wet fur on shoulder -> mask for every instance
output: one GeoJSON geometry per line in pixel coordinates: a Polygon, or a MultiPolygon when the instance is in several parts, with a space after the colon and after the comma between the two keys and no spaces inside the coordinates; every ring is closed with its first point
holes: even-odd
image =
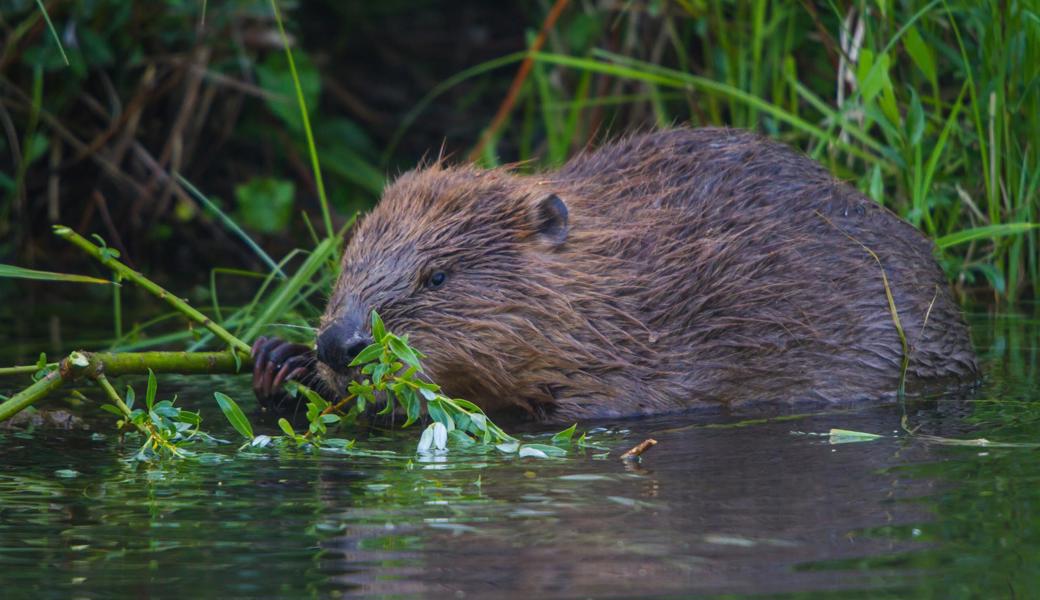
{"type": "MultiPolygon", "coordinates": [[[[558,420],[668,412],[701,407],[808,401],[839,403],[888,398],[897,388],[903,352],[881,281],[884,268],[911,349],[908,382],[911,387],[935,380],[974,380],[978,371],[966,327],[924,235],[791,148],[750,133],[723,129],[676,129],[631,137],[578,156],[557,171],[531,175],[437,162],[398,177],[351,237],[321,329],[345,317],[365,321],[372,308],[426,355],[426,372],[451,395],[470,399],[490,411],[509,411],[558,420]],[[446,275],[442,285],[430,285],[432,273],[446,275]]],[[[321,374],[332,387],[342,389],[344,379],[323,366],[321,374]]]]}

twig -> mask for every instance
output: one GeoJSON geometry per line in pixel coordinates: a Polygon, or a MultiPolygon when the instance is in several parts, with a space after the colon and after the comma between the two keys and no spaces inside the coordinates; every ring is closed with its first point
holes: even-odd
{"type": "Polygon", "coordinates": [[[518,98],[519,93],[531,70],[535,56],[543,46],[548,33],[552,28],[568,4],[570,0],[556,0],[549,12],[537,36],[531,46],[526,57],[520,66],[512,82],[505,98],[495,115],[491,123],[484,131],[478,143],[469,155],[469,161],[475,161],[482,154],[484,149],[500,128],[513,109],[518,98]]]}
{"type": "Polygon", "coordinates": [[[641,454],[642,454],[659,443],[654,439],[648,438],[634,447],[624,453],[619,458],[624,461],[631,461],[638,460],[641,454]]]}

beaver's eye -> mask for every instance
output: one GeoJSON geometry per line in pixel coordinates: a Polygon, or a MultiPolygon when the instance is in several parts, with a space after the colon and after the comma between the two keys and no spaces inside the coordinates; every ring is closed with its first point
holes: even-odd
{"type": "Polygon", "coordinates": [[[447,276],[443,271],[434,271],[429,277],[427,281],[427,286],[431,289],[436,289],[440,287],[445,283],[447,276]]]}

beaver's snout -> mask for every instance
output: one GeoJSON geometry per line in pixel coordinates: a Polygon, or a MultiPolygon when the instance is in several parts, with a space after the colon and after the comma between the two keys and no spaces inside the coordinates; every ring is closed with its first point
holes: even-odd
{"type": "Polygon", "coordinates": [[[364,348],[373,343],[372,337],[365,331],[361,319],[343,318],[333,323],[319,334],[317,341],[317,358],[336,372],[344,375],[350,371],[349,364],[364,348]]]}

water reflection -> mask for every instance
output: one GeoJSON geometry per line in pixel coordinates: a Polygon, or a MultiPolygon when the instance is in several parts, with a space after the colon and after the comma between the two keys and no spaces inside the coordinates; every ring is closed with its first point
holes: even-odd
{"type": "MultiPolygon", "coordinates": [[[[593,436],[617,453],[650,436],[660,442],[637,467],[599,456],[596,450],[561,461],[510,458],[497,454],[453,454],[443,460],[414,460],[412,434],[369,440],[371,448],[402,451],[402,458],[389,464],[373,459],[269,453],[234,458],[218,447],[199,464],[142,465],[122,459],[133,454],[100,422],[92,432],[0,433],[0,568],[5,587],[34,595],[91,597],[192,596],[548,597],[686,595],[690,593],[802,595],[841,597],[920,596],[1031,596],[1040,577],[1034,558],[1040,550],[1040,466],[1034,448],[967,448],[928,443],[901,432],[902,408],[892,406],[744,424],[650,420],[613,423],[593,436]],[[835,427],[888,435],[878,441],[835,445],[821,434],[835,427]]],[[[973,398],[915,402],[906,407],[908,425],[930,435],[1032,442],[1040,426],[1037,384],[1037,323],[1029,320],[994,320],[976,328],[990,377],[973,398]]],[[[212,382],[192,380],[180,392],[186,402],[204,399],[212,382]]]]}

